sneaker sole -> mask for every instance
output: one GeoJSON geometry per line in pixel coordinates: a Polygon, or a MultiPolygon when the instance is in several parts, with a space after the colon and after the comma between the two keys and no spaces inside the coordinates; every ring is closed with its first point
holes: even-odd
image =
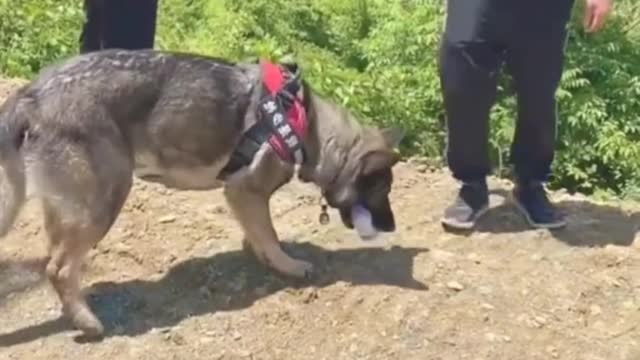
{"type": "Polygon", "coordinates": [[[480,218],[490,209],[488,205],[479,210],[473,220],[465,222],[461,222],[450,219],[448,220],[444,218],[441,219],[441,224],[444,226],[449,227],[453,229],[460,230],[469,230],[474,228],[480,218]]]}
{"type": "Polygon", "coordinates": [[[529,214],[524,207],[516,198],[512,193],[510,197],[512,202],[516,208],[521,214],[525,219],[528,224],[532,227],[538,229],[559,229],[564,227],[567,225],[566,221],[559,221],[559,222],[544,224],[546,223],[537,223],[531,218],[529,214]]]}

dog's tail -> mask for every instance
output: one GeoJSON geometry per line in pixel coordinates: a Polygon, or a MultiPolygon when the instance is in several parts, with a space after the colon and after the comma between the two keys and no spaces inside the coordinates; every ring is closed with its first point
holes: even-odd
{"type": "Polygon", "coordinates": [[[13,224],[25,200],[26,190],[25,163],[20,149],[24,141],[29,123],[29,115],[32,111],[32,101],[23,97],[24,86],[10,96],[0,108],[0,237],[5,236],[13,224]]]}

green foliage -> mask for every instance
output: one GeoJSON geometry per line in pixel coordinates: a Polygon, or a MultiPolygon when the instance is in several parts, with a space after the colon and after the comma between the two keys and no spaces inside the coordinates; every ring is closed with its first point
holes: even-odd
{"type": "MultiPolygon", "coordinates": [[[[438,47],[444,12],[443,1],[429,0],[188,0],[160,0],[157,48],[195,52],[239,60],[264,56],[274,60],[293,59],[302,65],[305,77],[317,91],[344,104],[364,121],[381,125],[401,125],[409,134],[403,145],[403,151],[440,159],[444,148],[445,130],[437,67],[438,47]]],[[[554,165],[555,175],[551,185],[591,193],[604,191],[621,196],[640,196],[640,26],[640,8],[633,0],[620,0],[616,2],[616,13],[602,34],[583,34],[580,24],[582,9],[576,9],[571,27],[564,75],[559,93],[558,153],[554,165]]],[[[44,65],[76,52],[82,17],[81,3],[74,0],[0,0],[0,72],[14,76],[30,76],[44,65]]],[[[506,163],[513,134],[515,102],[506,76],[501,83],[498,102],[492,112],[491,155],[501,175],[508,174],[506,163]]]]}
{"type": "MultiPolygon", "coordinates": [[[[617,14],[608,25],[607,30],[595,36],[583,33],[581,27],[573,26],[570,34],[566,68],[558,95],[560,103],[559,152],[555,168],[558,185],[582,190],[589,192],[599,189],[607,189],[619,194],[631,196],[640,187],[640,49],[638,39],[632,35],[634,23],[640,14],[640,7],[630,2],[619,2],[617,14]]],[[[576,18],[576,23],[582,19],[576,18]]]]}
{"type": "Polygon", "coordinates": [[[76,5],[76,1],[46,0],[0,0],[0,72],[13,76],[27,77],[51,62],[74,53],[77,47],[76,45],[83,16],[81,5],[76,5]]]}

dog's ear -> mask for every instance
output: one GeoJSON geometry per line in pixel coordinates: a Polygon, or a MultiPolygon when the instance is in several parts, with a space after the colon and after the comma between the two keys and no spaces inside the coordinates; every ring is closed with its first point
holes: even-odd
{"type": "Polygon", "coordinates": [[[388,150],[374,150],[365,154],[362,159],[362,175],[366,176],[380,170],[392,168],[400,159],[400,156],[397,152],[388,150]]]}
{"type": "Polygon", "coordinates": [[[404,129],[396,127],[392,127],[390,128],[386,128],[379,130],[385,142],[389,148],[393,149],[399,146],[405,135],[404,129]]]}

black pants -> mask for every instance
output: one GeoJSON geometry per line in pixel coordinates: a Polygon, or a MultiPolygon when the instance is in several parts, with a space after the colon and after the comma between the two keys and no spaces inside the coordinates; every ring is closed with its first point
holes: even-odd
{"type": "Polygon", "coordinates": [[[573,0],[448,0],[446,26],[443,34],[440,57],[440,77],[447,119],[448,133],[446,157],[454,177],[462,181],[482,180],[491,172],[488,150],[489,114],[496,98],[497,76],[503,64],[512,76],[517,96],[517,123],[511,150],[516,176],[524,181],[546,181],[549,174],[554,155],[556,124],[556,112],[555,93],[562,73],[566,35],[566,27],[573,5],[573,0]]]}
{"type": "Polygon", "coordinates": [[[80,52],[84,53],[108,48],[137,49],[154,48],[158,0],[84,0],[84,6],[86,17],[80,38],[80,52]]]}

